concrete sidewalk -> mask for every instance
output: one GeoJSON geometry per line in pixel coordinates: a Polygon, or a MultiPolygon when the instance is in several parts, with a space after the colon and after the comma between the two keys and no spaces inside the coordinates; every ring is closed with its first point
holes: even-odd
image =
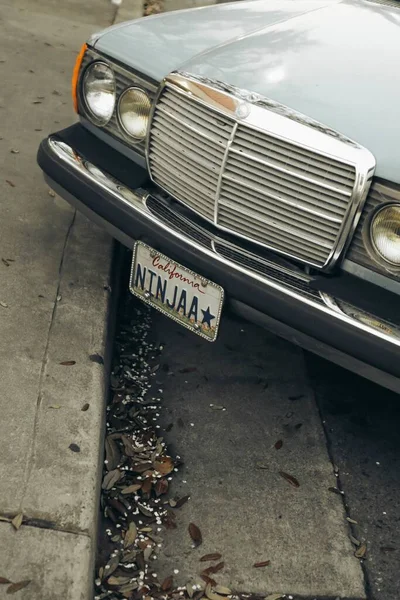
{"type": "MultiPolygon", "coordinates": [[[[89,359],[94,353],[104,356],[107,316],[110,304],[109,283],[111,259],[111,239],[71,209],[65,202],[49,194],[36,163],[36,153],[39,142],[47,133],[71,124],[73,117],[70,94],[70,78],[77,51],[90,33],[108,25],[114,17],[114,9],[108,0],[95,0],[60,2],[56,0],[3,0],[0,9],[0,71],[2,83],[0,106],[0,149],[4,158],[0,175],[1,212],[0,231],[0,513],[0,576],[13,581],[32,580],[17,597],[32,600],[86,600],[90,597],[97,523],[99,472],[101,468],[105,386],[103,365],[89,359]],[[4,518],[23,512],[24,523],[17,532],[4,518]],[[69,367],[60,363],[74,361],[69,367]]],[[[6,598],[7,585],[0,585],[0,598],[6,598]]]]}

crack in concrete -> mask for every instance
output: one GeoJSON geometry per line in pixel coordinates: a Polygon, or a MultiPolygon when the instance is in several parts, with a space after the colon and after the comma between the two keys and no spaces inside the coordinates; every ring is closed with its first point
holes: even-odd
{"type": "Polygon", "coordinates": [[[32,468],[35,460],[36,441],[39,418],[39,413],[43,397],[43,390],[44,380],[48,359],[48,354],[51,335],[57,310],[57,307],[62,278],[64,260],[67,246],[76,217],[76,211],[74,211],[72,218],[67,230],[62,250],[58,271],[59,276],[58,279],[53,308],[49,325],[39,378],[37,400],[33,428],[32,442],[28,451],[24,475],[24,481],[20,504],[20,511],[22,511],[22,507],[25,499],[32,472],[32,468]]]}
{"type": "MultiPolygon", "coordinates": [[[[332,466],[333,471],[336,475],[337,487],[339,491],[344,492],[340,494],[344,511],[346,517],[351,518],[351,512],[349,504],[347,503],[339,472],[335,473],[335,464],[332,446],[325,421],[318,400],[318,395],[313,386],[312,378],[309,377],[307,365],[305,363],[305,368],[309,385],[312,391],[320,419],[321,424],[324,434],[328,456],[332,466]]],[[[371,591],[371,586],[369,578],[369,575],[363,560],[360,561],[360,566],[363,576],[365,593],[365,597],[372,600],[371,591]]],[[[348,530],[350,536],[357,537],[354,526],[348,521],[346,521],[348,530]]]]}
{"type": "MultiPolygon", "coordinates": [[[[24,517],[21,527],[25,526],[56,531],[62,533],[66,533],[75,535],[79,535],[91,539],[89,531],[85,530],[81,530],[75,527],[71,526],[63,527],[53,521],[45,519],[39,518],[34,518],[24,517]]],[[[7,522],[11,524],[12,519],[16,515],[9,513],[0,513],[0,522],[7,522]]]]}
{"type": "Polygon", "coordinates": [[[114,25],[118,16],[119,10],[121,5],[115,5],[114,13],[111,20],[110,25],[114,25]]]}

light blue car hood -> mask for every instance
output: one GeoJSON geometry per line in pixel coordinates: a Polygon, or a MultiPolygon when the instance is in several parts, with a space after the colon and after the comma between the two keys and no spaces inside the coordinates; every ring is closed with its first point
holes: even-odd
{"type": "Polygon", "coordinates": [[[377,163],[376,175],[400,184],[400,9],[363,0],[255,0],[250,2],[238,2],[185,11],[174,12],[129,22],[105,30],[93,43],[97,49],[158,81],[174,70],[183,70],[192,74],[218,80],[260,94],[302,113],[340,132],[368,148],[375,156],[377,163]]]}

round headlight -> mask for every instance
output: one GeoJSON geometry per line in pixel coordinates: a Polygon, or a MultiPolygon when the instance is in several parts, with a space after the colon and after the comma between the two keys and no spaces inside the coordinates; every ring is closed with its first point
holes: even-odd
{"type": "Polygon", "coordinates": [[[111,118],[114,110],[116,98],[115,85],[115,78],[112,70],[107,64],[100,62],[95,62],[87,68],[84,77],[82,87],[82,91],[85,102],[90,114],[97,125],[105,125],[111,118]]]}
{"type": "Polygon", "coordinates": [[[396,266],[400,266],[400,205],[390,205],[384,207],[377,212],[372,219],[370,230],[372,243],[376,252],[382,259],[391,264],[396,266]]]}
{"type": "Polygon", "coordinates": [[[126,134],[138,140],[142,140],[146,135],[149,119],[151,107],[151,101],[148,95],[143,90],[133,87],[124,91],[120,98],[118,106],[118,115],[121,126],[126,134]]]}

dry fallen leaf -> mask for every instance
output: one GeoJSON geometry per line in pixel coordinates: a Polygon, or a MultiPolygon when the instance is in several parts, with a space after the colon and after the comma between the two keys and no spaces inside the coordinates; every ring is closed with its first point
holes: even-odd
{"type": "Polygon", "coordinates": [[[365,557],[367,549],[367,545],[364,543],[362,543],[357,549],[354,554],[356,556],[354,557],[360,558],[360,559],[365,557]]]}
{"type": "Polygon", "coordinates": [[[65,366],[72,366],[76,364],[76,361],[72,360],[67,360],[69,361],[63,361],[59,363],[60,365],[65,366]]]}
{"type": "Polygon", "coordinates": [[[105,573],[106,577],[109,577],[117,568],[119,564],[119,556],[113,556],[108,562],[105,567],[105,573]]]}
{"type": "Polygon", "coordinates": [[[118,586],[125,585],[130,582],[131,577],[117,577],[112,575],[108,578],[107,583],[108,585],[113,586],[118,586]]]}
{"type": "Polygon", "coordinates": [[[279,474],[287,481],[294,487],[296,488],[300,487],[300,484],[296,478],[289,474],[285,472],[281,471],[279,471],[279,474]]]}
{"type": "Polygon", "coordinates": [[[171,457],[167,456],[163,457],[162,456],[159,460],[154,462],[154,469],[163,475],[166,475],[172,472],[174,468],[174,463],[171,457]]]}
{"type": "Polygon", "coordinates": [[[162,591],[170,591],[173,585],[173,578],[174,577],[170,576],[166,578],[165,578],[161,586],[162,591]]]}
{"type": "Polygon", "coordinates": [[[110,471],[104,476],[102,484],[102,489],[106,490],[110,490],[117,483],[121,477],[121,473],[119,469],[115,469],[111,471],[110,471]]]}
{"type": "Polygon", "coordinates": [[[282,440],[278,440],[274,445],[275,449],[277,450],[281,449],[283,445],[283,441],[282,440]]]}
{"type": "Polygon", "coordinates": [[[349,517],[346,517],[346,519],[349,523],[353,524],[357,524],[359,523],[355,520],[349,517]]]}
{"type": "Polygon", "coordinates": [[[7,589],[7,594],[13,594],[28,586],[31,582],[31,580],[26,580],[11,584],[7,589]]]}
{"type": "Polygon", "coordinates": [[[131,581],[131,582],[125,585],[120,587],[118,591],[122,594],[124,598],[131,598],[132,596],[131,592],[137,589],[139,584],[135,581],[131,581]]]}
{"type": "Polygon", "coordinates": [[[380,546],[380,551],[384,553],[395,552],[396,550],[396,548],[391,546],[382,546],[381,548],[380,546]]]}
{"type": "Polygon", "coordinates": [[[270,565],[270,560],[265,560],[267,561],[258,562],[253,565],[253,567],[258,568],[265,567],[270,565]]]}
{"type": "Polygon", "coordinates": [[[201,545],[202,541],[202,535],[200,530],[198,526],[193,523],[190,523],[188,529],[190,536],[192,539],[195,547],[201,545]]]}
{"type": "Polygon", "coordinates": [[[224,568],[225,564],[224,562],[221,562],[216,565],[212,565],[207,568],[202,572],[206,574],[207,575],[214,574],[218,572],[224,568]]]}
{"type": "Polygon", "coordinates": [[[102,356],[97,353],[96,353],[89,355],[89,359],[93,362],[103,365],[104,364],[104,360],[102,356]]]}
{"type": "MultiPolygon", "coordinates": [[[[213,587],[217,585],[217,582],[213,579],[204,573],[201,573],[200,576],[207,585],[209,585],[213,587]]],[[[204,596],[201,597],[204,598],[204,596]]]]}
{"type": "Polygon", "coordinates": [[[219,553],[211,553],[203,556],[200,559],[199,558],[200,562],[205,562],[218,560],[222,558],[222,555],[219,553]]]}
{"type": "Polygon", "coordinates": [[[135,542],[137,535],[137,529],[136,525],[132,520],[130,523],[124,539],[124,548],[127,548],[131,546],[135,542]]]}
{"type": "Polygon", "coordinates": [[[152,480],[153,479],[149,478],[144,481],[144,482],[141,489],[142,489],[142,494],[147,495],[149,494],[152,487],[152,480]]]}
{"type": "Polygon", "coordinates": [[[158,480],[154,488],[157,497],[161,496],[163,494],[167,493],[168,489],[168,483],[167,479],[163,478],[158,480]]]}
{"type": "Polygon", "coordinates": [[[358,547],[361,545],[361,542],[353,536],[351,534],[349,537],[352,543],[358,547]]]}
{"type": "Polygon", "coordinates": [[[190,499],[190,496],[188,495],[186,496],[185,496],[176,501],[175,506],[175,507],[179,509],[180,508],[190,499]]]}
{"type": "Polygon", "coordinates": [[[16,530],[18,530],[22,524],[23,520],[23,513],[19,513],[13,518],[11,522],[13,526],[16,530]]]}
{"type": "Polygon", "coordinates": [[[232,594],[232,590],[226,587],[221,585],[217,585],[215,588],[215,591],[216,593],[224,595],[224,596],[232,594]]]}
{"type": "Polygon", "coordinates": [[[89,409],[90,405],[89,403],[86,403],[82,406],[81,411],[85,412],[89,409]]]}
{"type": "Polygon", "coordinates": [[[144,515],[148,517],[153,517],[153,512],[145,506],[141,504],[138,503],[137,506],[140,512],[144,515]]]}
{"type": "Polygon", "coordinates": [[[121,459],[121,455],[117,445],[113,439],[108,435],[105,442],[106,464],[106,468],[110,471],[114,469],[118,466],[121,459]]]}
{"type": "Polygon", "coordinates": [[[123,489],[121,493],[124,495],[132,494],[136,493],[140,488],[141,490],[141,484],[133,484],[123,489]]]}
{"type": "Polygon", "coordinates": [[[209,582],[206,586],[205,593],[208,599],[211,600],[224,600],[224,596],[222,596],[214,592],[213,593],[212,586],[209,582]]]}
{"type": "Polygon", "coordinates": [[[0,577],[0,584],[5,584],[12,583],[9,579],[2,577],[0,577]]]}

